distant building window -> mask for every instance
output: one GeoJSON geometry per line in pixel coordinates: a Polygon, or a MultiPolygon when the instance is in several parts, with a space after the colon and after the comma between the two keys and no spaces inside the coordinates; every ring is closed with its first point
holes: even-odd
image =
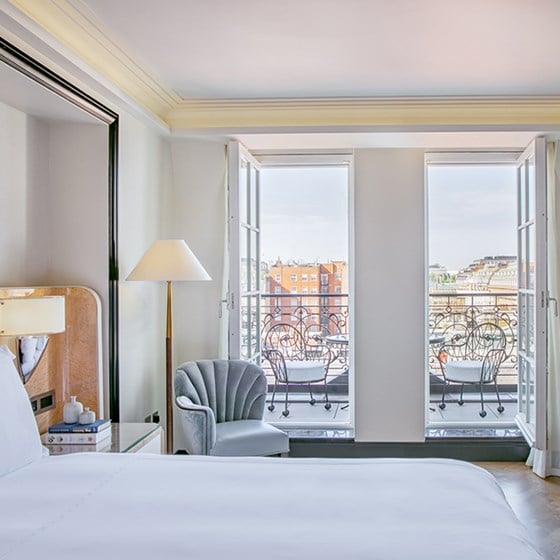
{"type": "Polygon", "coordinates": [[[281,286],[277,286],[275,287],[275,291],[274,293],[278,294],[282,293],[282,289],[281,286]]]}
{"type": "Polygon", "coordinates": [[[302,292],[303,293],[308,293],[308,289],[305,285],[304,288],[303,286],[301,290],[302,292]]]}
{"type": "Polygon", "coordinates": [[[311,289],[311,293],[315,294],[319,292],[318,291],[316,287],[312,287],[311,289]]]}
{"type": "Polygon", "coordinates": [[[317,275],[315,274],[311,274],[310,278],[312,282],[316,282],[317,280],[317,275]]]}
{"type": "Polygon", "coordinates": [[[276,274],[275,277],[275,281],[280,282],[281,280],[281,278],[280,274],[276,274]]]}
{"type": "Polygon", "coordinates": [[[321,276],[321,285],[328,284],[328,274],[324,273],[322,273],[321,276]]]}
{"type": "Polygon", "coordinates": [[[302,274],[301,276],[301,280],[303,281],[307,281],[308,279],[308,275],[306,274],[302,274]]]}
{"type": "Polygon", "coordinates": [[[297,281],[297,274],[292,274],[290,278],[293,282],[297,281]]]}
{"type": "Polygon", "coordinates": [[[339,299],[335,299],[335,306],[341,306],[341,300],[339,299]]]}
{"type": "Polygon", "coordinates": [[[291,298],[290,303],[290,304],[292,307],[296,307],[298,304],[298,302],[296,298],[291,298]]]}
{"type": "Polygon", "coordinates": [[[291,287],[290,292],[293,294],[297,293],[297,287],[291,287]]]}
{"type": "Polygon", "coordinates": [[[335,293],[340,294],[341,292],[341,286],[335,286],[335,293]]]}
{"type": "Polygon", "coordinates": [[[336,281],[337,280],[341,280],[342,278],[342,274],[340,273],[335,273],[334,277],[336,281]]]}

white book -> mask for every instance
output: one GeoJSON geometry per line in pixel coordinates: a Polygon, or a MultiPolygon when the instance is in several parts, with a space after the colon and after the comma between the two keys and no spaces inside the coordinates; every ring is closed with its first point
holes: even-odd
{"type": "Polygon", "coordinates": [[[46,433],[41,436],[42,443],[47,445],[54,444],[64,444],[68,445],[77,444],[98,444],[107,440],[110,440],[111,436],[111,430],[105,430],[95,433],[46,433]]]}
{"type": "Polygon", "coordinates": [[[105,452],[111,449],[111,438],[106,438],[106,439],[97,444],[47,444],[46,446],[50,455],[58,455],[74,453],[93,452],[105,452]]]}

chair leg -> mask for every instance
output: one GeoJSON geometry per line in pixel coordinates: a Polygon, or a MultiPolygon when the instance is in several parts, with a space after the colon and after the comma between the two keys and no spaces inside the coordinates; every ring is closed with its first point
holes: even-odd
{"type": "Polygon", "coordinates": [[[461,384],[460,399],[459,397],[458,404],[461,406],[463,406],[464,402],[463,397],[464,388],[464,384],[461,384]]]}
{"type": "Polygon", "coordinates": [[[483,384],[481,381],[480,385],[480,389],[481,405],[481,410],[479,414],[483,419],[487,414],[487,413],[484,408],[483,389],[483,384]]]}
{"type": "Polygon", "coordinates": [[[442,410],[446,408],[445,398],[447,382],[445,379],[444,382],[442,389],[442,396],[441,401],[438,406],[442,410]]]}
{"type": "Polygon", "coordinates": [[[275,407],[274,403],[275,395],[277,387],[277,381],[275,378],[275,381],[273,389],[272,397],[270,405],[268,407],[269,411],[273,411],[275,407]]]}
{"type": "Polygon", "coordinates": [[[312,384],[308,383],[308,388],[310,396],[310,401],[308,402],[312,405],[313,405],[317,402],[316,401],[313,396],[312,392],[311,385],[312,384]]]}
{"type": "Polygon", "coordinates": [[[282,410],[282,414],[285,418],[286,417],[289,415],[288,402],[289,384],[287,383],[285,383],[285,406],[283,412],[282,410]]]}
{"type": "Polygon", "coordinates": [[[325,400],[325,404],[324,406],[326,410],[330,410],[332,405],[331,404],[328,399],[328,387],[326,377],[326,375],[324,381],[325,400]]]}
{"type": "Polygon", "coordinates": [[[497,409],[499,413],[503,413],[505,409],[504,408],[501,402],[501,400],[499,392],[497,385],[496,378],[494,381],[495,388],[499,406],[498,407],[497,409]]]}

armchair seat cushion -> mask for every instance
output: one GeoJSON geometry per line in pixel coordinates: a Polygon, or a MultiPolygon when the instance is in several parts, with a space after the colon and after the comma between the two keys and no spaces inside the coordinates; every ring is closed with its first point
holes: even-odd
{"type": "Polygon", "coordinates": [[[288,383],[289,382],[300,383],[315,382],[324,380],[326,373],[324,364],[320,361],[295,361],[285,360],[288,383]]]}
{"type": "Polygon", "coordinates": [[[269,455],[289,452],[289,439],[286,433],[260,420],[250,420],[243,420],[223,422],[216,424],[216,442],[209,454],[219,456],[242,456],[269,455]]]}
{"type": "Polygon", "coordinates": [[[483,362],[478,360],[458,360],[454,361],[447,361],[445,368],[445,373],[447,380],[455,382],[466,383],[479,383],[481,380],[481,375],[483,362]]]}

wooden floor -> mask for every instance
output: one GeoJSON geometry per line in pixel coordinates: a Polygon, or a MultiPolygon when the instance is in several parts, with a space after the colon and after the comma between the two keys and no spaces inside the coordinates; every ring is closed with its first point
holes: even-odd
{"type": "Polygon", "coordinates": [[[560,477],[550,477],[544,480],[533,474],[531,470],[522,463],[510,463],[489,462],[476,464],[486,469],[495,476],[503,490],[508,501],[518,517],[527,528],[537,546],[545,558],[551,560],[560,560],[560,477]]]}

